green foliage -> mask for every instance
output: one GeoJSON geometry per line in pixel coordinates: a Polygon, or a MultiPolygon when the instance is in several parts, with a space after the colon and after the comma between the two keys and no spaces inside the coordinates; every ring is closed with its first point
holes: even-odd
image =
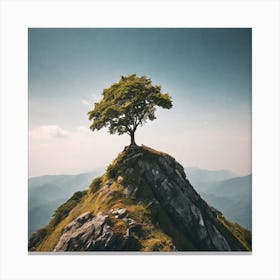
{"type": "Polygon", "coordinates": [[[98,191],[100,189],[102,182],[103,177],[101,176],[96,178],[92,181],[92,182],[89,188],[92,193],[94,193],[98,191]]]}
{"type": "Polygon", "coordinates": [[[70,211],[79,203],[84,195],[86,195],[87,191],[79,191],[75,193],[74,193],[72,197],[59,207],[55,210],[51,223],[54,226],[56,226],[63,218],[67,216],[70,211]]]}
{"type": "Polygon", "coordinates": [[[93,121],[90,127],[93,130],[99,130],[104,127],[108,127],[110,134],[116,134],[120,135],[125,133],[130,135],[132,144],[135,144],[134,137],[135,132],[138,126],[142,126],[147,120],[152,120],[156,119],[155,114],[156,107],[161,107],[169,110],[172,106],[172,101],[168,93],[161,93],[161,86],[153,85],[151,80],[145,76],[137,77],[135,74],[127,76],[122,76],[119,82],[113,84],[108,88],[104,89],[102,95],[103,97],[101,101],[94,104],[94,109],[88,113],[89,115],[89,120],[93,121]]]}
{"type": "Polygon", "coordinates": [[[146,244],[146,251],[160,251],[162,249],[163,245],[163,244],[162,240],[154,238],[152,238],[147,240],[145,246],[146,244]]]}
{"type": "Polygon", "coordinates": [[[109,164],[107,167],[106,171],[107,175],[109,178],[114,178],[112,179],[116,178],[117,174],[117,170],[114,164],[109,164]]]}
{"type": "Polygon", "coordinates": [[[47,227],[37,230],[35,233],[34,232],[31,236],[28,243],[28,250],[30,251],[34,250],[37,245],[38,244],[47,236],[48,232],[47,227]]]}

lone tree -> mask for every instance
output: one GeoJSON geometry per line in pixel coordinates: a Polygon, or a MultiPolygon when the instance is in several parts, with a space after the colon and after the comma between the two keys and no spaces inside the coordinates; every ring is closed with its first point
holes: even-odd
{"type": "Polygon", "coordinates": [[[137,77],[135,74],[127,76],[122,76],[119,82],[113,84],[108,88],[104,89],[102,94],[103,98],[100,102],[94,103],[94,109],[88,113],[89,115],[89,120],[93,121],[90,127],[92,131],[99,130],[104,127],[108,127],[110,134],[128,134],[131,138],[131,145],[136,145],[135,140],[135,132],[138,126],[142,126],[147,120],[152,120],[156,119],[155,112],[157,106],[162,108],[169,109],[172,107],[172,101],[170,96],[166,93],[161,93],[161,86],[153,85],[151,79],[145,76],[137,77]]]}

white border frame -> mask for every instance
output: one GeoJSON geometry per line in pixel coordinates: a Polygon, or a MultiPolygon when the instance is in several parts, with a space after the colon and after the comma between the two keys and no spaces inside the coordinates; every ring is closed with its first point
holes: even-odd
{"type": "Polygon", "coordinates": [[[1,198],[0,279],[159,279],[280,279],[279,262],[279,151],[279,1],[225,1],[57,1],[7,1],[1,1],[1,150],[1,198]],[[56,256],[44,255],[28,255],[27,248],[27,27],[253,27],[253,187],[253,255],[144,255],[60,255],[56,256]]]}

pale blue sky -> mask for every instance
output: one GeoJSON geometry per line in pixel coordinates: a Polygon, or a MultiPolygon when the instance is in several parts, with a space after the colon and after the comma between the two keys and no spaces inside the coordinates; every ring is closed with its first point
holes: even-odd
{"type": "Polygon", "coordinates": [[[197,166],[210,169],[230,169],[241,174],[251,173],[251,29],[197,29],[29,29],[29,43],[28,48],[29,86],[30,176],[46,174],[69,173],[78,173],[107,165],[125,145],[129,144],[129,138],[125,136],[111,136],[105,130],[94,134],[87,129],[89,123],[87,115],[92,103],[100,99],[102,89],[119,80],[120,76],[134,73],[150,77],[154,83],[162,85],[163,90],[169,92],[173,99],[174,107],[170,110],[158,110],[158,119],[139,129],[136,134],[136,141],[170,153],[185,166],[197,166]]]}

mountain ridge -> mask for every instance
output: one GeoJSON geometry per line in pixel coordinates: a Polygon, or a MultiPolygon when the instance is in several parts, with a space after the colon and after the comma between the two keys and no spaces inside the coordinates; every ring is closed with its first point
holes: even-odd
{"type": "MultiPolygon", "coordinates": [[[[74,192],[87,189],[93,178],[100,174],[104,173],[105,168],[103,169],[99,168],[90,172],[74,174],[59,174],[51,175],[49,174],[40,176],[30,177],[28,181],[29,196],[28,211],[28,237],[37,230],[47,224],[50,220],[56,208],[71,197],[74,192]]],[[[215,182],[225,178],[231,177],[233,173],[229,170],[207,170],[196,167],[190,167],[188,168],[184,167],[187,176],[190,182],[203,197],[204,193],[200,191],[201,189],[201,183],[208,186],[213,183],[209,181],[209,171],[210,171],[212,180],[214,176],[215,182]]],[[[238,220],[232,219],[234,221],[241,221],[241,225],[246,227],[250,223],[245,222],[237,215],[238,220]]],[[[222,197],[222,203],[216,203],[216,207],[220,209],[219,207],[224,204],[225,199],[222,197]]],[[[209,195],[208,191],[206,191],[206,202],[209,195]]]]}
{"type": "MultiPolygon", "coordinates": [[[[32,235],[29,242],[29,250],[40,251],[64,251],[119,250],[152,251],[250,251],[250,234],[241,227],[236,227],[225,219],[222,213],[207,204],[193,188],[186,177],[184,169],[173,157],[145,146],[128,146],[108,167],[106,173],[93,181],[88,191],[80,195],[77,203],[70,200],[59,208],[66,210],[62,216],[57,215],[46,228],[32,235]],[[120,212],[126,213],[121,218],[120,212]],[[233,228],[239,233],[234,233],[233,228]],[[70,204],[75,206],[69,208],[70,204]]],[[[59,210],[56,214],[62,214],[59,210]]]]}

